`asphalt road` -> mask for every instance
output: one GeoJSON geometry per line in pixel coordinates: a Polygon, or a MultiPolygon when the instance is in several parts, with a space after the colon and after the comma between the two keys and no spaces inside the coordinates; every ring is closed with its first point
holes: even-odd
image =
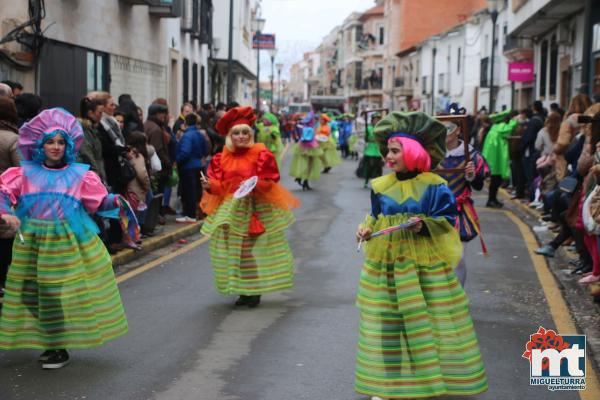
{"type": "MultiPolygon", "coordinates": [[[[358,316],[354,301],[362,257],[356,250],[354,231],[369,209],[369,191],[362,188],[362,181],[352,177],[356,162],[347,161],[314,185],[315,191],[304,192],[287,176],[283,182],[301,198],[303,205],[297,212],[297,222],[288,233],[296,261],[297,272],[294,290],[265,296],[258,309],[233,309],[234,297],[218,296],[213,286],[207,243],[121,283],[120,288],[131,330],[125,336],[98,349],[73,351],[71,364],[58,371],[42,371],[36,360],[39,351],[0,351],[0,400],[27,399],[202,400],[353,400],[366,398],[353,393],[354,363],[358,316]]],[[[467,286],[471,309],[489,379],[489,391],[472,399],[578,399],[576,392],[549,392],[546,388],[529,386],[529,364],[521,355],[530,336],[540,325],[551,329],[554,325],[547,302],[517,226],[502,212],[480,209],[491,257],[483,258],[478,242],[472,242],[468,248],[469,272],[467,286]]]]}

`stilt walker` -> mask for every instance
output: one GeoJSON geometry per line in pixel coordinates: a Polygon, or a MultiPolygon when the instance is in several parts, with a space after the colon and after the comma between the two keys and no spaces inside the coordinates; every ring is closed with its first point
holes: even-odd
{"type": "Polygon", "coordinates": [[[445,126],[423,113],[406,113],[392,112],[377,124],[374,131],[389,166],[394,172],[373,180],[371,199],[372,213],[358,229],[357,236],[358,241],[368,240],[365,246],[365,261],[361,274],[357,297],[360,319],[356,369],[355,390],[359,393],[382,399],[421,398],[447,395],[473,395],[487,390],[487,379],[468,307],[468,299],[454,272],[454,268],[461,256],[460,238],[454,227],[457,211],[454,196],[441,177],[429,171],[437,166],[445,154],[445,126]]]}
{"type": "Polygon", "coordinates": [[[442,174],[442,177],[448,181],[448,185],[455,197],[458,213],[458,217],[456,227],[459,232],[461,241],[463,245],[463,253],[455,272],[462,286],[466,284],[467,271],[465,258],[467,243],[479,235],[483,253],[487,255],[487,248],[483,240],[479,219],[471,197],[472,189],[479,190],[483,189],[485,177],[490,173],[483,157],[469,144],[470,161],[466,163],[464,143],[460,138],[461,128],[452,122],[443,122],[447,129],[446,140],[446,155],[439,167],[443,169],[465,169],[461,171],[442,174]]]}
{"type": "Polygon", "coordinates": [[[299,207],[299,201],[288,191],[279,184],[280,175],[274,156],[262,143],[254,143],[252,127],[256,118],[251,107],[237,107],[228,111],[216,125],[217,131],[226,138],[226,145],[222,152],[214,156],[209,166],[207,179],[203,180],[204,194],[200,204],[207,217],[201,229],[202,233],[211,237],[210,254],[216,289],[223,295],[240,295],[235,305],[252,307],[259,306],[262,294],[288,289],[293,286],[294,260],[284,232],[295,220],[290,208],[299,207]]]}
{"type": "MultiPolygon", "coordinates": [[[[18,144],[23,158],[20,167],[8,169],[0,178],[0,213],[3,219],[15,227],[20,225],[20,232],[13,246],[13,258],[9,270],[0,321],[0,349],[14,349],[27,348],[45,350],[39,359],[44,369],[56,369],[68,364],[70,357],[67,349],[81,349],[97,347],[126,333],[128,328],[109,253],[98,237],[98,228],[88,214],[97,212],[106,217],[117,217],[121,209],[126,209],[133,225],[135,221],[132,212],[118,195],[108,194],[98,175],[89,170],[89,165],[73,162],[83,140],[83,130],[77,119],[62,109],[56,108],[44,111],[20,128],[18,144]]],[[[135,226],[129,226],[134,232],[138,232],[135,226]]]]}

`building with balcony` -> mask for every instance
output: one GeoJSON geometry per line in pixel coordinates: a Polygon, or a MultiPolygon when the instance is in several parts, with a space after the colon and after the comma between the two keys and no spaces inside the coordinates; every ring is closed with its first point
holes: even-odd
{"type": "Polygon", "coordinates": [[[176,75],[169,60],[170,56],[166,46],[169,42],[168,31],[168,19],[181,17],[183,13],[183,0],[108,0],[104,1],[86,0],[72,1],[58,0],[45,3],[45,10],[41,9],[43,3],[37,1],[31,16],[27,2],[3,2],[0,8],[2,17],[0,35],[4,36],[16,26],[38,16],[37,25],[21,32],[30,39],[25,44],[11,41],[1,47],[0,78],[18,80],[24,83],[26,91],[38,93],[43,99],[45,107],[62,106],[77,114],[80,100],[88,91],[99,90],[109,91],[116,97],[123,93],[129,93],[144,110],[154,98],[160,97],[175,99],[177,89],[171,86],[171,78],[176,75]]]}
{"type": "Polygon", "coordinates": [[[596,1],[590,0],[511,0],[509,6],[511,17],[508,29],[510,39],[505,52],[510,56],[514,54],[523,57],[530,57],[534,65],[535,81],[532,87],[532,97],[542,100],[546,107],[555,102],[566,108],[574,95],[580,92],[591,94],[600,92],[600,9],[596,1]]]}
{"type": "Polygon", "coordinates": [[[376,5],[362,14],[358,19],[362,24],[362,34],[357,46],[358,55],[362,58],[362,68],[363,68],[359,93],[361,97],[360,104],[360,109],[368,109],[381,108],[383,103],[384,58],[385,33],[384,20],[384,9],[383,5],[376,5]]]}
{"type": "MultiPolygon", "coordinates": [[[[256,89],[255,86],[257,66],[257,51],[252,49],[252,41],[253,35],[251,22],[257,11],[257,2],[253,0],[234,0],[232,36],[232,52],[233,70],[231,91],[234,101],[244,105],[254,105],[253,93],[256,89]]],[[[229,1],[220,0],[213,2],[214,11],[213,18],[213,43],[212,56],[209,61],[209,78],[211,82],[211,101],[216,102],[227,102],[227,66],[229,50],[229,5],[229,1]]]]}

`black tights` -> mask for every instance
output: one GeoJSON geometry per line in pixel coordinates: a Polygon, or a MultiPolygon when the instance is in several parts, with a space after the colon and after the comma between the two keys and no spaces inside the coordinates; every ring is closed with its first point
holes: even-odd
{"type": "Polygon", "coordinates": [[[503,181],[502,176],[500,175],[491,175],[491,177],[488,195],[488,202],[491,201],[498,201],[497,198],[497,194],[500,187],[503,181]]]}

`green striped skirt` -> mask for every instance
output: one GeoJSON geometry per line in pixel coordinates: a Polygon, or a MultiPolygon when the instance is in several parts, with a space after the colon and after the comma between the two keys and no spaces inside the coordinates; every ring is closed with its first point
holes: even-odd
{"type": "Polygon", "coordinates": [[[487,380],[473,325],[468,308],[468,301],[451,268],[444,264],[417,267],[413,261],[399,260],[393,264],[378,264],[367,261],[363,269],[359,290],[360,322],[356,369],[355,390],[360,393],[383,398],[419,398],[446,395],[473,395],[487,390],[487,380]]]}
{"type": "Polygon", "coordinates": [[[210,246],[210,255],[214,273],[215,286],[220,294],[257,295],[287,289],[293,287],[294,263],[293,256],[285,235],[285,229],[295,221],[292,211],[276,208],[269,204],[256,203],[252,196],[247,196],[241,199],[227,199],[213,215],[208,216],[200,232],[211,237],[210,246]],[[255,212],[265,228],[265,232],[257,236],[249,236],[247,232],[251,216],[255,212]]]}
{"type": "Polygon", "coordinates": [[[18,239],[14,242],[12,263],[8,273],[3,304],[0,317],[0,349],[30,348],[35,349],[91,348],[127,333],[128,327],[124,311],[111,263],[111,258],[103,244],[95,234],[91,234],[84,240],[78,240],[68,224],[30,219],[21,229],[24,239],[22,244],[18,239]]]}
{"type": "Polygon", "coordinates": [[[294,145],[292,160],[290,164],[289,173],[290,176],[304,180],[319,180],[323,166],[321,158],[324,152],[318,147],[312,149],[303,147],[298,143],[294,145]]]}

